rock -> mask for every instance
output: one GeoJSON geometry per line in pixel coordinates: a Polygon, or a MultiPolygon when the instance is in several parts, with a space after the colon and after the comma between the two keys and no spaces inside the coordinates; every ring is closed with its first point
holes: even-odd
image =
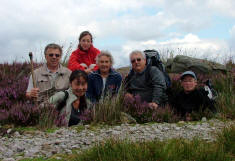
{"type": "Polygon", "coordinates": [[[7,132],[7,134],[10,134],[12,130],[13,129],[8,129],[7,132]]]}
{"type": "Polygon", "coordinates": [[[19,132],[17,130],[14,134],[15,137],[20,137],[21,136],[19,132]]]}
{"type": "Polygon", "coordinates": [[[120,115],[121,119],[120,117],[121,123],[127,123],[132,124],[133,123],[137,123],[135,119],[133,117],[126,113],[122,112],[121,113],[121,117],[120,115]]]}
{"type": "Polygon", "coordinates": [[[11,149],[8,149],[8,150],[4,152],[4,155],[7,157],[12,157],[14,153],[11,149]]]}
{"type": "MultiPolygon", "coordinates": [[[[210,120],[208,121],[204,120],[204,122],[199,122],[195,124],[188,124],[185,122],[174,123],[170,124],[166,123],[141,124],[136,124],[132,125],[123,123],[119,126],[112,126],[101,128],[95,131],[90,126],[86,126],[82,132],[78,133],[76,131],[73,127],[69,128],[62,128],[58,130],[53,133],[37,132],[24,134],[17,137],[0,137],[0,160],[5,158],[6,159],[14,158],[18,159],[20,157],[18,155],[22,153],[24,154],[24,158],[37,157],[43,156],[44,157],[49,157],[55,154],[66,153],[72,153],[72,150],[76,149],[83,150],[87,149],[98,143],[104,143],[108,138],[121,139],[128,139],[132,141],[144,141],[156,139],[160,140],[164,140],[178,137],[191,140],[194,137],[198,137],[207,141],[214,141],[216,134],[214,131],[218,131],[229,125],[235,124],[235,121],[229,121],[225,123],[219,120],[210,120]]],[[[15,131],[14,135],[18,135],[15,131]]]]}
{"type": "Polygon", "coordinates": [[[181,129],[180,127],[175,127],[175,131],[176,129],[177,131],[181,129]]]}
{"type": "Polygon", "coordinates": [[[207,118],[206,117],[202,117],[201,121],[204,122],[208,121],[207,120],[207,118]]]}
{"type": "Polygon", "coordinates": [[[172,73],[181,73],[187,70],[191,70],[193,71],[197,74],[221,73],[226,73],[227,71],[225,66],[221,64],[210,61],[208,61],[203,59],[199,59],[187,56],[181,55],[177,55],[173,60],[171,59],[167,60],[166,67],[167,71],[171,72],[172,73]]]}
{"type": "Polygon", "coordinates": [[[13,158],[6,158],[1,161],[15,161],[15,159],[13,158]]]}
{"type": "Polygon", "coordinates": [[[120,131],[115,131],[117,130],[113,131],[112,130],[112,135],[120,135],[120,131]]]}
{"type": "Polygon", "coordinates": [[[24,156],[27,157],[32,157],[36,154],[40,152],[40,147],[37,146],[32,148],[27,151],[26,152],[24,156]]]}
{"type": "Polygon", "coordinates": [[[11,149],[14,151],[19,152],[21,152],[25,150],[25,147],[20,144],[20,142],[16,142],[18,143],[15,143],[15,145],[13,145],[11,149]]]}

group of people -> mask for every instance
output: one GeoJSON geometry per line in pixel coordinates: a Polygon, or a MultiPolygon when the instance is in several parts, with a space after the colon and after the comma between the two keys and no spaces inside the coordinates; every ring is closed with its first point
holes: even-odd
{"type": "Polygon", "coordinates": [[[35,100],[42,101],[46,98],[49,98],[49,102],[57,106],[65,101],[64,107],[60,109],[60,113],[66,113],[66,119],[68,126],[79,124],[80,119],[79,117],[84,110],[97,103],[106,96],[115,96],[119,91],[121,84],[124,83],[125,97],[134,97],[135,95],[139,95],[142,101],[148,102],[150,108],[155,109],[159,107],[164,107],[170,101],[177,111],[183,115],[190,113],[199,109],[200,106],[208,107],[212,110],[214,110],[213,104],[207,96],[196,88],[197,82],[196,75],[191,71],[187,71],[181,75],[181,82],[183,89],[183,91],[170,100],[168,97],[166,91],[167,89],[163,74],[157,67],[146,64],[146,59],[145,55],[142,51],[136,50],[130,53],[131,72],[123,79],[120,73],[119,73],[113,69],[113,57],[109,51],[100,51],[93,46],[93,38],[91,32],[85,31],[80,34],[78,47],[71,55],[68,62],[68,68],[61,65],[60,62],[62,55],[62,48],[56,44],[49,44],[46,46],[44,51],[46,63],[39,68],[33,71],[30,77],[26,94],[27,98],[35,100]]]}

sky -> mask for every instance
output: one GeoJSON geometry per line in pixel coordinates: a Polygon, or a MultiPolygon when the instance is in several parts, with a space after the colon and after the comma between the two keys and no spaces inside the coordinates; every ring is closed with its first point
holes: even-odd
{"type": "Polygon", "coordinates": [[[63,46],[64,54],[69,53],[77,48],[79,34],[86,29],[91,32],[94,38],[93,46],[101,50],[107,50],[111,52],[114,58],[115,67],[129,66],[129,53],[134,50],[155,49],[159,51],[162,57],[166,58],[180,54],[217,61],[223,63],[230,58],[235,60],[235,0],[134,0],[52,0],[48,1],[44,0],[0,0],[0,20],[1,24],[0,31],[0,63],[18,61],[29,61],[28,52],[33,52],[35,61],[43,61],[43,51],[45,46],[50,43],[56,43],[63,46]]]}

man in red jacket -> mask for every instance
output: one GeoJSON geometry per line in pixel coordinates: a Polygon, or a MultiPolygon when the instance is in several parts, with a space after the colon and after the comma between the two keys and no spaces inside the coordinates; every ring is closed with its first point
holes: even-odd
{"type": "Polygon", "coordinates": [[[88,74],[92,71],[94,71],[98,69],[98,67],[96,64],[96,60],[95,60],[100,51],[93,46],[93,39],[91,33],[87,31],[83,31],[80,35],[78,49],[72,52],[71,56],[70,56],[68,64],[68,68],[73,71],[76,70],[83,70],[88,74]]]}

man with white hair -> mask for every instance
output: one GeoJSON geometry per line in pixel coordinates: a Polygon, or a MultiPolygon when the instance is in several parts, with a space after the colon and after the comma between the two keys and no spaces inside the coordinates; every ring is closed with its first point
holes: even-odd
{"type": "Polygon", "coordinates": [[[132,97],[135,95],[139,95],[141,98],[141,100],[149,103],[149,106],[155,109],[159,107],[160,106],[165,104],[167,100],[166,89],[166,84],[165,79],[163,74],[157,67],[153,66],[146,65],[146,58],[145,54],[141,51],[136,50],[130,53],[130,60],[132,67],[131,71],[128,75],[125,80],[125,87],[127,92],[124,97],[132,97]]]}

